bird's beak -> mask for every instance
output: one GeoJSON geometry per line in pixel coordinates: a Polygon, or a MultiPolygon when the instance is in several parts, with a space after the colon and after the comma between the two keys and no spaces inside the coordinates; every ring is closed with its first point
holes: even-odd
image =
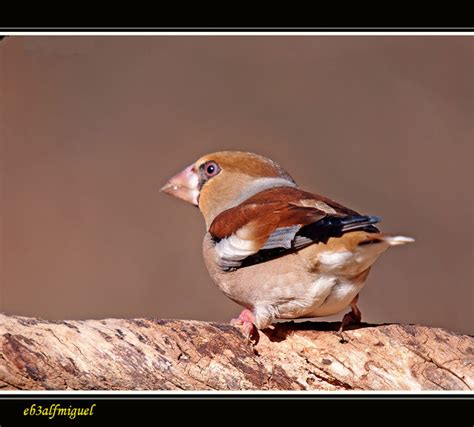
{"type": "Polygon", "coordinates": [[[198,207],[199,185],[199,178],[194,169],[194,165],[193,164],[171,178],[160,190],[160,191],[181,199],[198,207]]]}

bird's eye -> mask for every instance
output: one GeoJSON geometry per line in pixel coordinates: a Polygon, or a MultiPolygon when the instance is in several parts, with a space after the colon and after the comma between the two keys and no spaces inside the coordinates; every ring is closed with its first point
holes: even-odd
{"type": "Polygon", "coordinates": [[[216,175],[220,170],[219,166],[215,162],[211,161],[211,162],[206,163],[204,167],[205,172],[208,177],[212,177],[216,175]]]}

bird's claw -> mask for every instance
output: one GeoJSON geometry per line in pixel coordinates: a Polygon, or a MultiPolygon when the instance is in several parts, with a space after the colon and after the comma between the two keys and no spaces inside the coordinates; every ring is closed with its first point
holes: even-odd
{"type": "Polygon", "coordinates": [[[255,320],[253,313],[250,310],[246,309],[240,313],[239,317],[230,321],[231,325],[239,327],[242,333],[249,342],[255,341],[255,335],[257,334],[257,330],[254,324],[255,320]]]}
{"type": "Polygon", "coordinates": [[[343,333],[347,327],[351,325],[360,324],[361,322],[361,314],[359,310],[357,308],[356,310],[352,309],[351,311],[345,314],[342,320],[341,325],[338,331],[338,334],[341,339],[340,343],[344,343],[348,342],[343,333]]]}

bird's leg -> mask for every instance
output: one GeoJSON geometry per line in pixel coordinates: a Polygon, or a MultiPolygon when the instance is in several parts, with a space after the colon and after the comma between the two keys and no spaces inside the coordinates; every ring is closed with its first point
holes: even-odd
{"type": "Polygon", "coordinates": [[[245,337],[250,340],[255,331],[255,327],[254,325],[255,321],[255,317],[251,311],[245,308],[240,314],[238,318],[231,320],[231,325],[242,326],[242,331],[245,337]]]}
{"type": "Polygon", "coordinates": [[[359,308],[357,306],[359,295],[357,295],[352,301],[350,305],[351,309],[351,311],[345,314],[341,323],[341,325],[339,331],[338,331],[342,338],[342,333],[346,327],[352,324],[357,324],[361,322],[361,312],[359,308]]]}

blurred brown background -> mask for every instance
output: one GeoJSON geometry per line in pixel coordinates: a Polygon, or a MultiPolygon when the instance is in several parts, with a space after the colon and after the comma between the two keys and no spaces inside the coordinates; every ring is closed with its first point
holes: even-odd
{"type": "Polygon", "coordinates": [[[365,321],[421,323],[473,334],[473,110],[474,88],[473,37],[325,37],[10,37],[0,41],[1,195],[1,312],[49,318],[161,317],[228,320],[241,309],[224,297],[210,280],[200,257],[204,224],[198,210],[157,191],[167,178],[206,152],[225,149],[250,150],[272,157],[286,168],[303,188],[324,194],[354,209],[384,217],[383,230],[416,237],[416,244],[392,249],[378,261],[360,298],[365,321]]]}

